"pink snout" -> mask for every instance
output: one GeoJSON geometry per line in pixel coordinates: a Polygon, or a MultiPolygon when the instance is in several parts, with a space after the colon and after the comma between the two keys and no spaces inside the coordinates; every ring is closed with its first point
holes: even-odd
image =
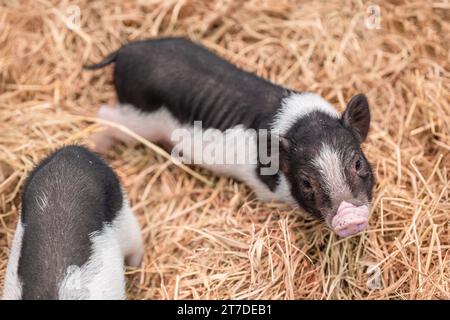
{"type": "Polygon", "coordinates": [[[342,201],[338,209],[336,214],[332,220],[332,227],[338,236],[343,237],[347,237],[355,234],[365,230],[368,224],[369,209],[367,205],[357,207],[350,203],[342,201]]]}

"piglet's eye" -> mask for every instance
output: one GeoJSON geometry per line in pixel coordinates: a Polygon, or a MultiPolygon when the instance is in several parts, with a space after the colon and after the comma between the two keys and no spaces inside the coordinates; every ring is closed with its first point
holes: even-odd
{"type": "Polygon", "coordinates": [[[360,170],[361,166],[361,160],[359,159],[357,159],[355,163],[355,168],[358,172],[360,170]]]}
{"type": "Polygon", "coordinates": [[[311,189],[312,187],[310,182],[308,182],[310,181],[306,179],[302,179],[302,183],[304,188],[307,189],[311,189]]]}
{"type": "Polygon", "coordinates": [[[354,164],[355,172],[358,176],[362,178],[366,178],[368,174],[367,170],[364,170],[363,165],[363,161],[360,156],[355,160],[354,164]]]}

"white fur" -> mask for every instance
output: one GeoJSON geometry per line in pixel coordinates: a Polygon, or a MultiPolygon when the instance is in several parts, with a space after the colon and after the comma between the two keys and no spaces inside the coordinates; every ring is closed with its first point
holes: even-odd
{"type": "Polygon", "coordinates": [[[120,212],[114,221],[113,226],[117,239],[118,239],[122,254],[125,258],[128,266],[139,267],[142,261],[143,253],[143,248],[140,227],[136,218],[131,209],[125,196],[124,195],[123,206],[120,212]]]}
{"type": "MultiPolygon", "coordinates": [[[[103,119],[123,125],[145,138],[151,141],[156,142],[164,141],[175,129],[183,127],[170,113],[167,109],[162,108],[154,112],[149,113],[141,112],[131,105],[119,104],[114,108],[105,105],[101,107],[98,113],[99,118],[103,119]]],[[[131,137],[117,128],[109,127],[109,128],[96,134],[92,137],[96,150],[105,153],[111,147],[115,139],[129,144],[137,142],[131,137]]]]}
{"type": "MultiPolygon", "coordinates": [[[[290,193],[290,185],[282,173],[280,183],[274,193],[263,183],[259,180],[256,174],[257,162],[257,149],[256,138],[249,134],[243,134],[244,127],[237,126],[227,130],[223,135],[227,142],[229,137],[236,137],[236,144],[226,143],[224,151],[227,156],[239,157],[238,150],[246,150],[245,163],[208,163],[201,160],[206,148],[214,148],[214,143],[218,143],[223,147],[222,141],[211,141],[203,144],[203,149],[194,147],[200,145],[200,141],[196,141],[197,137],[194,133],[194,127],[181,124],[164,106],[155,112],[144,113],[129,105],[120,105],[114,108],[102,106],[99,112],[99,117],[122,124],[140,135],[153,142],[165,141],[172,142],[174,130],[181,129],[185,130],[192,138],[192,146],[182,146],[181,150],[184,162],[197,164],[220,175],[230,176],[245,183],[253,189],[259,199],[266,201],[285,201],[296,204],[290,193]]],[[[111,138],[117,139],[129,144],[130,137],[115,130],[106,130],[102,132],[103,136],[95,136],[97,150],[103,152],[105,144],[109,149],[111,138]]],[[[205,134],[215,129],[205,129],[200,134],[205,134]]]]}
{"type": "Polygon", "coordinates": [[[22,244],[23,228],[21,221],[19,220],[17,224],[16,231],[14,236],[7,267],[5,278],[4,291],[2,299],[7,300],[16,300],[21,298],[22,292],[22,284],[18,276],[18,261],[19,261],[22,244]]]}
{"type": "Polygon", "coordinates": [[[346,195],[350,194],[350,190],[348,185],[346,181],[344,169],[342,165],[342,160],[339,151],[326,144],[323,144],[319,154],[313,161],[314,166],[317,168],[321,175],[330,194],[336,195],[346,195]]]}
{"type": "Polygon", "coordinates": [[[89,259],[81,268],[73,267],[69,268],[70,271],[61,283],[59,289],[59,298],[62,300],[112,300],[125,299],[125,280],[123,262],[123,257],[117,236],[113,227],[105,225],[101,232],[96,232],[91,235],[92,247],[92,253],[89,259]]]}
{"type": "Polygon", "coordinates": [[[36,201],[38,206],[42,213],[46,211],[45,210],[48,205],[48,197],[47,193],[43,190],[41,190],[40,195],[37,196],[36,201]]]}
{"type": "Polygon", "coordinates": [[[281,174],[280,183],[274,193],[257,177],[257,140],[255,135],[245,135],[242,131],[245,129],[241,126],[237,126],[227,130],[226,136],[232,136],[236,137],[236,145],[232,145],[228,139],[225,145],[225,153],[236,159],[239,155],[236,153],[244,149],[246,152],[246,163],[228,164],[202,164],[201,166],[221,175],[232,177],[245,183],[252,189],[260,200],[268,202],[271,201],[287,201],[293,203],[295,202],[291,195],[289,186],[284,174],[281,174]]]}
{"type": "Polygon", "coordinates": [[[272,124],[272,129],[277,130],[280,135],[285,135],[294,124],[300,119],[315,111],[319,111],[327,114],[332,117],[339,118],[339,115],[335,108],[319,95],[312,93],[294,93],[283,99],[281,108],[277,113],[272,124]]]}
{"type": "Polygon", "coordinates": [[[96,232],[91,235],[92,247],[92,254],[89,260],[79,270],[66,277],[61,284],[59,292],[61,299],[117,300],[125,298],[125,293],[124,258],[134,267],[138,267],[142,260],[143,251],[139,225],[129,206],[125,196],[124,195],[123,205],[112,225],[105,225],[101,232],[96,232]],[[82,288],[88,290],[73,290],[73,283],[82,288]]]}
{"type": "MultiPolygon", "coordinates": [[[[105,224],[102,230],[90,235],[92,243],[92,253],[88,261],[82,267],[72,266],[66,270],[66,276],[61,283],[59,289],[59,299],[66,299],[125,299],[124,257],[130,265],[136,267],[140,265],[142,259],[143,251],[139,225],[128,204],[125,195],[122,208],[112,224],[105,224]]],[[[3,299],[21,299],[22,286],[17,273],[24,229],[19,221],[13,243],[7,269],[3,299]]]]}

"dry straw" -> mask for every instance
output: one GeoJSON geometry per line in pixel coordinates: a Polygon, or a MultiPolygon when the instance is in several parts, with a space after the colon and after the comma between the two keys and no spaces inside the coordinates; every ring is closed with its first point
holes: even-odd
{"type": "Polygon", "coordinates": [[[369,229],[361,235],[342,240],[305,214],[277,204],[263,204],[241,183],[194,168],[192,173],[175,165],[149,143],[128,147],[120,145],[110,151],[107,159],[119,174],[141,224],[146,246],[145,262],[142,268],[128,270],[128,297],[134,299],[214,298],[261,299],[335,298],[344,299],[419,299],[450,298],[450,227],[449,223],[450,155],[450,4],[445,1],[380,1],[380,29],[376,28],[376,7],[371,9],[362,1],[313,1],[303,2],[276,0],[244,1],[124,1],[77,1],[75,7],[68,1],[3,1],[0,12],[0,288],[3,284],[7,259],[19,211],[21,186],[27,174],[36,162],[57,147],[71,143],[86,143],[86,138],[101,126],[92,119],[101,104],[115,102],[110,68],[92,72],[80,70],[83,63],[97,61],[127,41],[166,35],[183,35],[201,43],[245,69],[288,87],[321,93],[341,111],[352,94],[366,92],[372,105],[373,119],[370,135],[364,148],[376,172],[377,180],[369,229]],[[78,8],[81,15],[80,28],[70,28],[75,22],[78,8]]]}

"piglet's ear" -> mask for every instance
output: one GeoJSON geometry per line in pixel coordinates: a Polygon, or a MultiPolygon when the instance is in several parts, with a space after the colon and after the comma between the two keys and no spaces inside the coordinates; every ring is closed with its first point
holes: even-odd
{"type": "Polygon", "coordinates": [[[279,136],[280,152],[279,157],[280,165],[280,169],[283,173],[287,174],[289,170],[289,168],[287,162],[287,155],[289,151],[290,145],[290,143],[288,139],[282,136],[279,136]]]}
{"type": "Polygon", "coordinates": [[[371,116],[367,98],[364,94],[359,94],[352,97],[342,115],[342,119],[343,123],[354,130],[358,136],[361,143],[366,139],[369,129],[371,116]]]}
{"type": "Polygon", "coordinates": [[[279,139],[280,147],[282,151],[287,153],[289,151],[290,143],[288,139],[282,136],[279,136],[279,139]]]}

